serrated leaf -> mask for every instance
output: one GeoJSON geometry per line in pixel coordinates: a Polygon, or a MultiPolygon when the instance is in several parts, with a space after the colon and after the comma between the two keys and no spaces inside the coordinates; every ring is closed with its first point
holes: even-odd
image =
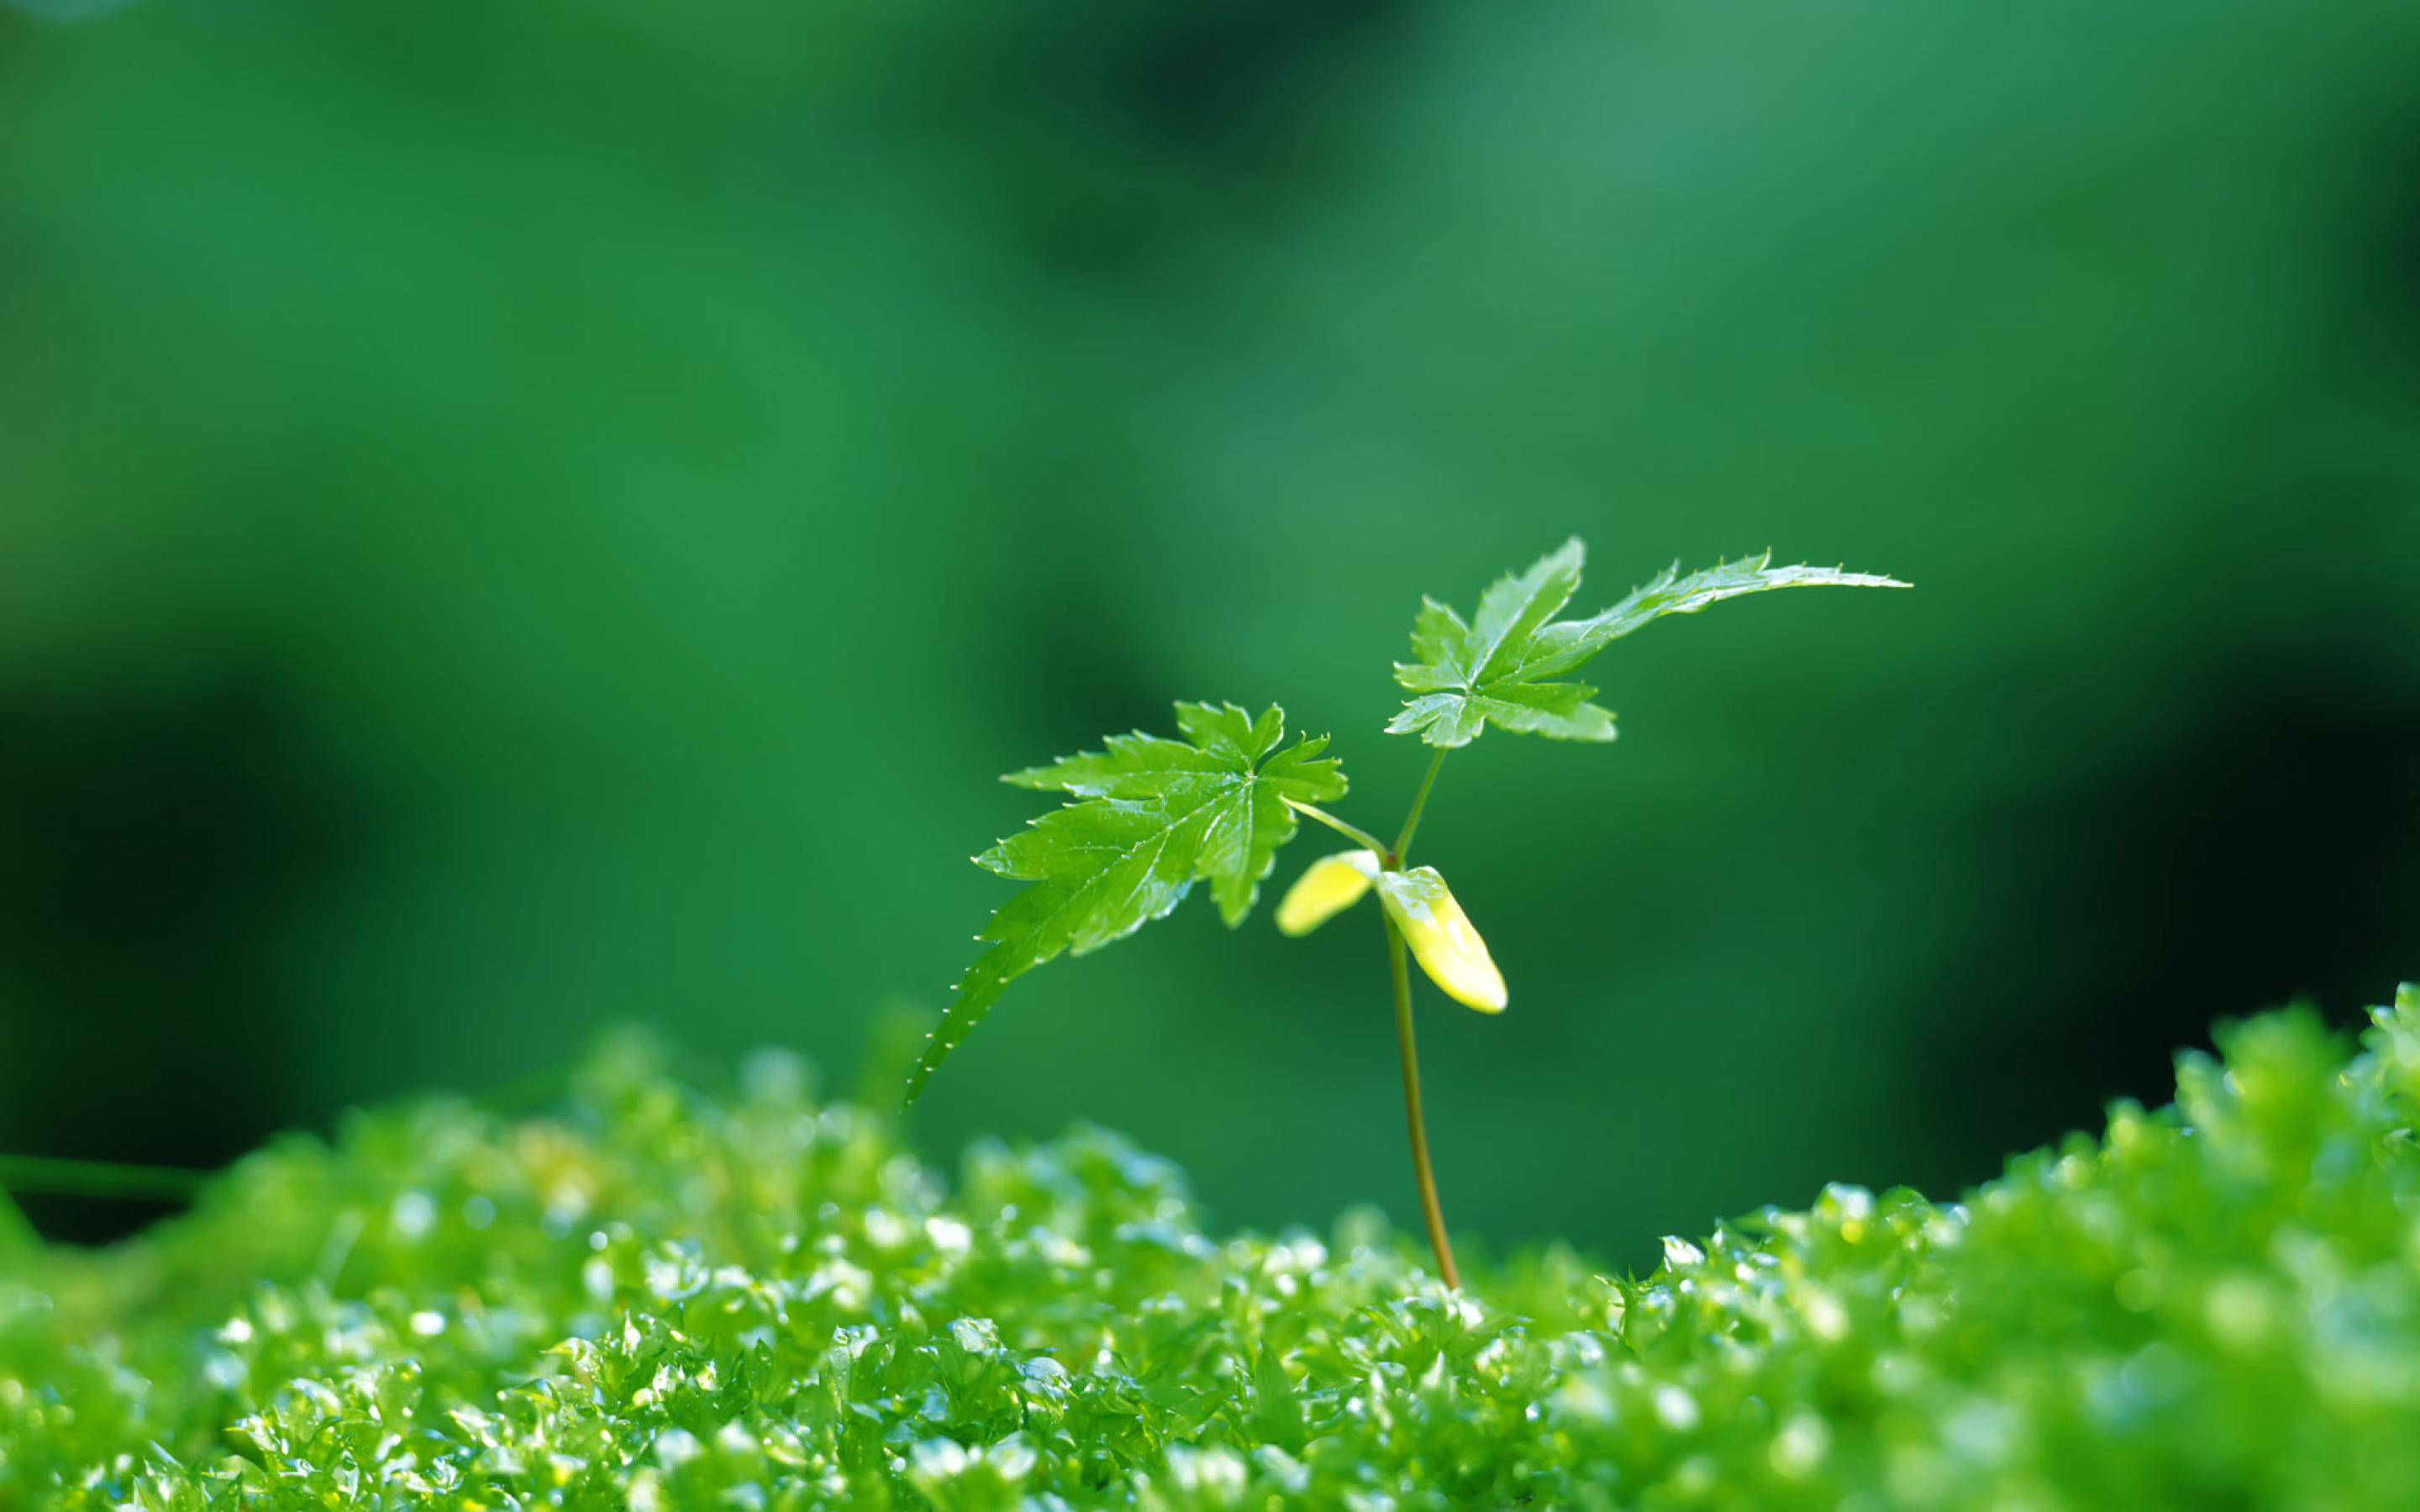
{"type": "Polygon", "coordinates": [[[1430,745],[1451,749],[1472,742],[1489,726],[1564,739],[1608,741],[1616,735],[1612,714],[1590,702],[1597,690],[1579,682],[1556,681],[1577,669],[1609,643],[1667,614],[1694,613],[1722,599],[1795,586],[1910,586],[1886,577],[1804,565],[1770,566],[1770,552],[1682,577],[1677,563],[1598,615],[1555,621],[1579,584],[1585,547],[1576,536],[1521,574],[1502,577],[1483,594],[1477,616],[1466,625],[1450,607],[1425,598],[1411,635],[1414,661],[1395,665],[1395,679],[1412,697],[1386,728],[1389,733],[1419,733],[1430,745]]]}
{"type": "Polygon", "coordinates": [[[1064,952],[1081,956],[1171,912],[1202,880],[1231,928],[1248,915],[1279,848],[1295,834],[1298,820],[1286,802],[1333,801],[1347,791],[1338,762],[1320,756],[1327,737],[1304,738],[1282,749],[1283,712],[1274,704],[1256,717],[1233,704],[1180,703],[1175,707],[1182,740],[1136,733],[1106,739],[1104,748],[1007,776],[1015,786],[1065,793],[1078,800],[1044,815],[974,859],[988,871],[1030,885],[997,911],[977,938],[991,945],[960,978],[954,997],[908,1080],[909,1103],[1014,979],[1064,952]]]}

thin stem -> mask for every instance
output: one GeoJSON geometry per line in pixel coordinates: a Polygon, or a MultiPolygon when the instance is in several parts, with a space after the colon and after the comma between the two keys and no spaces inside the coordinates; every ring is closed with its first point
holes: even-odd
{"type": "Polygon", "coordinates": [[[30,1252],[39,1247],[39,1235],[5,1189],[0,1191],[0,1256],[22,1252],[30,1252]]]}
{"type": "Polygon", "coordinates": [[[183,1200],[191,1197],[209,1173],[191,1169],[34,1156],[0,1155],[0,1183],[21,1192],[88,1197],[183,1200]]]}
{"type": "Polygon", "coordinates": [[[1459,1289],[1461,1285],[1452,1256],[1429,1154],[1419,1085],[1405,943],[1391,916],[1385,918],[1411,1151],[1424,1222],[1442,1278],[1449,1288],[1459,1289]]]}
{"type": "Polygon", "coordinates": [[[1281,800],[1295,810],[1322,824],[1378,855],[1383,862],[1388,855],[1385,844],[1367,832],[1312,805],[1286,797],[1281,800]]]}
{"type": "Polygon", "coordinates": [[[1404,864],[1409,846],[1422,818],[1426,803],[1438,774],[1450,751],[1448,748],[1439,748],[1431,762],[1417,792],[1400,835],[1390,854],[1392,866],[1399,868],[1404,864]]]}

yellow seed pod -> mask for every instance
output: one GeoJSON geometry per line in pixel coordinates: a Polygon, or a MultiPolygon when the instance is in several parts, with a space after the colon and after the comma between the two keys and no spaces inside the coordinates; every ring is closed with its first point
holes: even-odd
{"type": "Polygon", "coordinates": [[[1484,943],[1437,872],[1429,866],[1382,873],[1374,879],[1382,905],[1393,919],[1424,972],[1450,996],[1473,1009],[1491,1013],[1501,1011],[1508,1002],[1507,987],[1484,943]]]}
{"type": "Polygon", "coordinates": [[[1359,900],[1380,872],[1380,862],[1374,852],[1365,849],[1330,855],[1314,861],[1288,891],[1274,916],[1280,931],[1291,937],[1306,934],[1359,900]]]}

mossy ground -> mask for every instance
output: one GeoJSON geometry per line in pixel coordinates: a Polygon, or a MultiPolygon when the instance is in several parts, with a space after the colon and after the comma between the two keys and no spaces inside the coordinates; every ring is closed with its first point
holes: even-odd
{"type": "Polygon", "coordinates": [[[635,1042],[592,1057],[559,1116],[514,1119],[436,1100],[355,1117],[333,1145],[295,1138],[238,1165],[188,1214],[109,1253],[20,1251],[0,1282],[0,1508],[132,1506],[1268,1507],[2412,1507],[2420,1489],[2420,993],[2377,1016],[2357,1057],[2305,1014],[2262,1016],[2222,1034],[2226,1060],[2186,1056],[2173,1109],[2116,1108],[2105,1134],[2022,1157],[1962,1205],[1833,1187],[1805,1211],[1766,1211],[1684,1243],[1646,1281],[1601,1278],[1575,1254],[1552,1249],[1479,1271],[1462,1296],[1442,1292],[1407,1242],[1360,1223],[1321,1239],[1207,1236],[1173,1167],[1099,1132],[1025,1150],[978,1147],[951,1184],[903,1153],[885,1120],[812,1101],[795,1065],[760,1059],[727,1097],[693,1091],[635,1042]]]}

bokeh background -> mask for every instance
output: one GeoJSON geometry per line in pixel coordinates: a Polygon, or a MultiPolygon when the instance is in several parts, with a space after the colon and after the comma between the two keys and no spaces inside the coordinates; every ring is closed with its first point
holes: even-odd
{"type": "MultiPolygon", "coordinates": [[[[1504,1018],[1421,1004],[1442,1183],[1457,1227],[1497,1245],[1563,1234],[1616,1258],[1832,1178],[1950,1193],[2127,1095],[2164,1099],[2170,1056],[2218,1018],[2304,995],[2343,1024],[2420,967],[2420,12],[2397,4],[1458,5],[1415,0],[883,4],[0,2],[0,1150],[205,1165],[366,1098],[541,1082],[607,1024],[659,1025],[704,1065],[769,1041],[886,1099],[1003,887],[965,859],[1033,810],[993,776],[1166,717],[1171,697],[1273,701],[1338,739],[1365,824],[1394,823],[1422,752],[1380,733],[1410,612],[1584,533],[1593,609],[1665,563],[1763,548],[1913,578],[1917,593],[1775,594],[1654,627],[1596,666],[1625,736],[1609,750],[1492,736],[1449,766],[1424,836],[1513,980],[1504,1018]]],[[[1129,942],[1021,982],[913,1115],[928,1152],[1097,1119],[1181,1159],[1224,1223],[1318,1222],[1357,1201],[1412,1216],[1379,945],[1370,922],[1287,943],[1259,915],[1233,938],[1198,901],[1129,942]]],[[[141,1211],[53,1200],[36,1213],[56,1234],[105,1235],[141,1211]]]]}

